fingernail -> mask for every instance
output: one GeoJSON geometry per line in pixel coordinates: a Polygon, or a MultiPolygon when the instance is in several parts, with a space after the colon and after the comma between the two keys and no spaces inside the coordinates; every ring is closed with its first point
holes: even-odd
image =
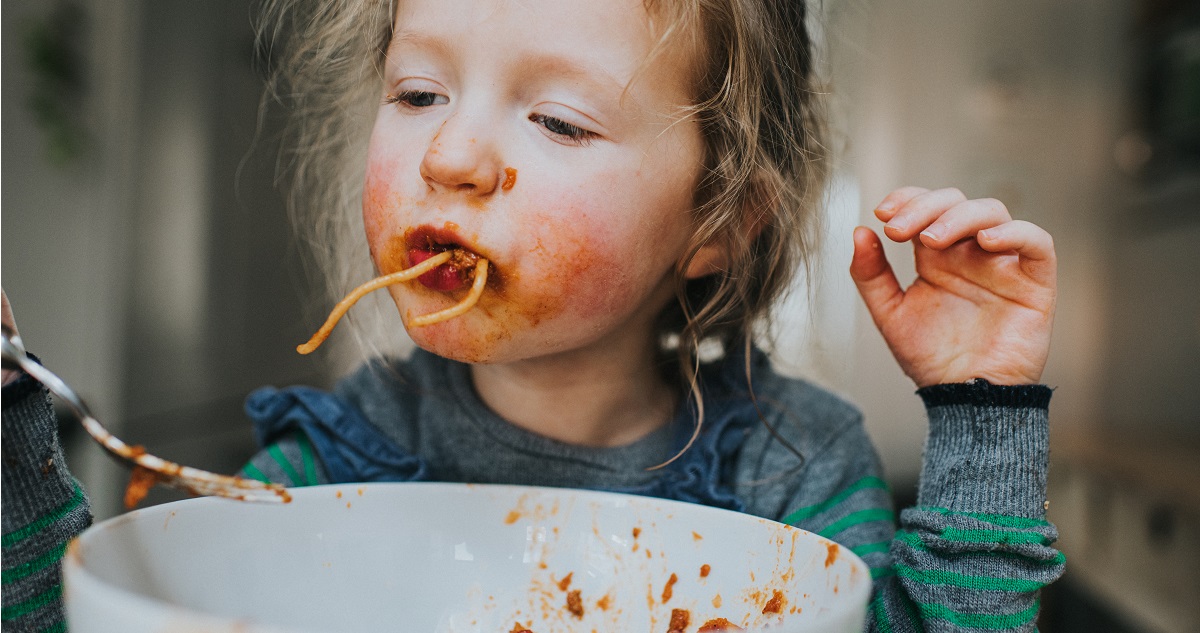
{"type": "Polygon", "coordinates": [[[940,240],[940,232],[934,229],[930,228],[922,232],[921,235],[929,240],[934,241],[940,240]]]}
{"type": "Polygon", "coordinates": [[[977,239],[991,240],[993,237],[992,233],[989,232],[989,230],[982,230],[977,233],[977,239]]]}
{"type": "Polygon", "coordinates": [[[908,225],[907,221],[900,219],[896,219],[888,223],[886,227],[892,230],[892,231],[901,232],[905,231],[907,229],[908,225]]]}
{"type": "Polygon", "coordinates": [[[882,202],[876,207],[876,211],[889,211],[893,209],[896,204],[891,200],[882,202]]]}

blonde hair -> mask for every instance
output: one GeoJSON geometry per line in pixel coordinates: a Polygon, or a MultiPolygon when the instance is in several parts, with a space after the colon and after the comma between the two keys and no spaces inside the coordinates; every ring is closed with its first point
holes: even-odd
{"type": "MultiPolygon", "coordinates": [[[[663,313],[659,333],[672,341],[684,381],[694,389],[701,343],[715,340],[726,348],[739,341],[749,345],[756,323],[767,320],[771,306],[787,291],[798,268],[809,268],[816,248],[820,202],[827,174],[823,104],[804,0],[646,0],[647,11],[659,23],[657,52],[681,42],[697,50],[696,98],[686,111],[700,126],[706,146],[705,172],[696,195],[695,229],[689,253],[676,272],[678,301],[663,313]],[[682,276],[688,261],[703,245],[716,243],[726,248],[727,268],[713,275],[689,281],[682,276]]],[[[265,0],[258,30],[259,44],[271,60],[268,96],[291,109],[290,148],[281,165],[290,176],[288,203],[333,296],[338,296],[370,275],[359,213],[366,143],[374,110],[380,97],[381,68],[392,29],[393,3],[387,0],[265,0]]]]}

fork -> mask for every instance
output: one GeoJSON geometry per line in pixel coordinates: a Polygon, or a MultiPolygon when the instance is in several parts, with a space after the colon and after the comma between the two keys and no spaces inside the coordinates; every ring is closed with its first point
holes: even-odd
{"type": "Polygon", "coordinates": [[[20,338],[6,326],[3,330],[2,355],[4,366],[17,366],[43,385],[62,400],[81,422],[87,433],[111,455],[135,470],[126,497],[126,507],[133,507],[155,482],[201,496],[217,496],[252,502],[287,503],[292,499],[282,485],[215,473],[174,463],[149,453],[139,446],[130,446],[107,430],[91,413],[85,402],[58,376],[29,357],[20,338]]]}

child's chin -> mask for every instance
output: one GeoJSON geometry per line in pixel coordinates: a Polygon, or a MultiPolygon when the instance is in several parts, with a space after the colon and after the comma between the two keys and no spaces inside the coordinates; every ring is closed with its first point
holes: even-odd
{"type": "Polygon", "coordinates": [[[407,328],[408,334],[415,344],[428,352],[456,361],[475,364],[504,362],[513,360],[507,337],[490,335],[483,329],[464,327],[465,324],[448,321],[428,326],[407,328]]]}

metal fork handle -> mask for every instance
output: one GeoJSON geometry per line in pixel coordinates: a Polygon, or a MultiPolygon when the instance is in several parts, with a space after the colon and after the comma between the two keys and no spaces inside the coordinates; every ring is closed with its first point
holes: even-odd
{"type": "Polygon", "coordinates": [[[19,367],[57,396],[74,412],[90,436],[104,447],[110,454],[157,473],[161,482],[201,495],[214,495],[250,501],[273,503],[286,503],[291,499],[282,486],[218,474],[169,462],[140,449],[136,450],[109,432],[92,414],[82,398],[58,376],[29,357],[19,336],[4,325],[0,349],[4,364],[19,367]]]}
{"type": "Polygon", "coordinates": [[[3,329],[2,352],[3,360],[14,365],[24,371],[47,388],[52,393],[62,399],[75,414],[82,419],[93,417],[88,407],[73,389],[55,374],[30,358],[27,353],[19,336],[15,335],[10,335],[11,331],[6,325],[3,329]]]}

